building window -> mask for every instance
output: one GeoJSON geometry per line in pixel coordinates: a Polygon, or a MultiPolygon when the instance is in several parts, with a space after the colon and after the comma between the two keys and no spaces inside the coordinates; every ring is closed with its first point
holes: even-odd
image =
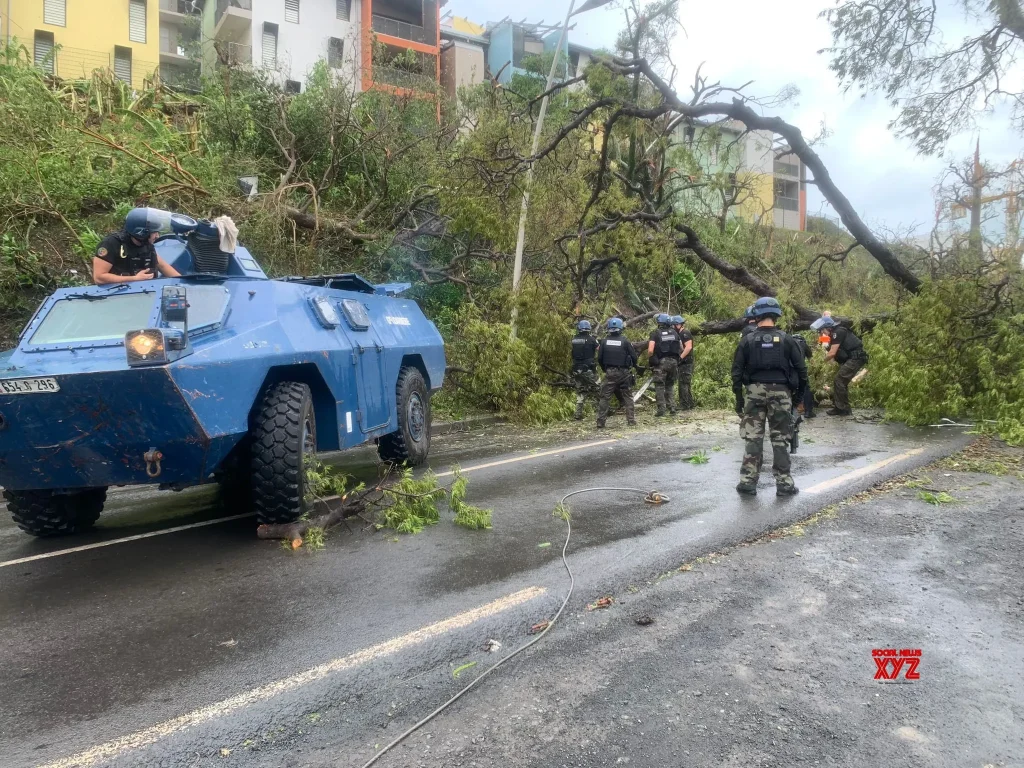
{"type": "Polygon", "coordinates": [[[342,39],[332,37],[328,39],[328,47],[327,56],[328,66],[332,68],[339,68],[343,66],[344,42],[342,39]]]}
{"type": "Polygon", "coordinates": [[[286,80],[285,82],[284,89],[285,93],[292,94],[301,94],[301,84],[299,81],[291,80],[286,80]]]}
{"type": "Polygon", "coordinates": [[[55,73],[55,66],[54,35],[50,32],[36,30],[34,38],[34,45],[33,60],[36,67],[51,75],[55,73]]]}
{"type": "Polygon", "coordinates": [[[132,48],[116,46],[114,57],[114,73],[117,79],[130,84],[132,83],[132,48]]]}
{"type": "Polygon", "coordinates": [[[423,0],[375,0],[373,4],[373,15],[419,27],[424,27],[424,15],[423,0]]]}
{"type": "Polygon", "coordinates": [[[336,15],[338,20],[350,21],[351,13],[351,0],[336,0],[336,15]]]}
{"type": "Polygon", "coordinates": [[[788,181],[780,179],[776,179],[774,183],[774,204],[776,208],[786,211],[799,211],[799,183],[794,181],[788,181]]]}
{"type": "Polygon", "coordinates": [[[44,24],[63,27],[66,26],[66,0],[44,0],[44,24]]]}
{"type": "Polygon", "coordinates": [[[147,13],[146,0],[130,0],[129,7],[129,40],[133,42],[145,44],[147,41],[147,13]]]}
{"type": "Polygon", "coordinates": [[[794,163],[789,163],[777,160],[774,160],[774,173],[781,175],[795,177],[799,177],[799,166],[794,163]]]}
{"type": "Polygon", "coordinates": [[[277,68],[278,25],[264,22],[262,37],[262,64],[264,68],[273,70],[277,68]]]}
{"type": "Polygon", "coordinates": [[[300,20],[299,14],[300,4],[300,0],[285,0],[285,22],[294,23],[298,24],[300,20]]]}

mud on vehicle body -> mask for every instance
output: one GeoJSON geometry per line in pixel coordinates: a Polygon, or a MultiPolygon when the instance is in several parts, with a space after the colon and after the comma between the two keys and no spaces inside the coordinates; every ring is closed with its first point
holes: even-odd
{"type": "Polygon", "coordinates": [[[59,290],[45,301],[22,333],[17,348],[0,355],[0,483],[14,519],[25,531],[40,536],[74,533],[92,525],[99,516],[109,486],[155,484],[172,489],[217,482],[230,489],[229,497],[252,508],[262,522],[290,522],[305,513],[304,465],[313,452],[346,449],[374,440],[383,459],[419,464],[426,460],[430,441],[430,395],[442,386],[446,368],[441,336],[415,303],[398,296],[407,285],[374,285],[354,274],[269,280],[245,247],[224,254],[207,224],[174,215],[172,232],[157,241],[157,250],[183,277],[59,290]]]}

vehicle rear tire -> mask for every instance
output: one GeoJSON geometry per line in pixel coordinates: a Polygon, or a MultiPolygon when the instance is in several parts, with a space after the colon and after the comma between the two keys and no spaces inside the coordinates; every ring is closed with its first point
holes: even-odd
{"type": "Polygon", "coordinates": [[[4,491],[3,495],[15,523],[25,532],[41,538],[71,535],[90,529],[99,518],[106,500],[107,488],[103,487],[65,494],[42,490],[26,491],[4,491]]]}
{"type": "Polygon", "coordinates": [[[306,461],[316,455],[316,426],[311,391],[307,385],[295,382],[282,382],[271,387],[265,395],[252,428],[251,463],[251,488],[253,505],[259,524],[277,524],[294,522],[306,512],[306,461]]]}
{"type": "Polygon", "coordinates": [[[403,367],[399,374],[396,390],[396,399],[398,415],[398,430],[380,438],[377,442],[379,456],[382,460],[418,466],[426,461],[429,453],[431,416],[430,407],[430,393],[422,374],[416,367],[403,367]]]}

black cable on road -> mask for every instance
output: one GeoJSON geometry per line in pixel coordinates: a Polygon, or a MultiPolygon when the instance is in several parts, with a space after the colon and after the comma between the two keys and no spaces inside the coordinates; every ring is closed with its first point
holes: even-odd
{"type": "MultiPolygon", "coordinates": [[[[504,664],[540,641],[546,635],[559,619],[572,596],[575,585],[574,576],[566,558],[566,553],[571,537],[571,522],[569,513],[562,516],[567,526],[567,532],[561,555],[562,562],[570,581],[569,588],[559,608],[545,628],[533,638],[487,669],[471,682],[440,706],[402,733],[376,753],[362,768],[370,768],[387,753],[419,729],[430,722],[473,688],[485,678],[504,664]]],[[[558,507],[562,507],[569,498],[581,494],[593,492],[630,492],[643,494],[645,503],[660,504],[670,501],[668,497],[656,492],[635,488],[607,487],[595,487],[582,489],[568,493],[560,501],[558,507]]]]}

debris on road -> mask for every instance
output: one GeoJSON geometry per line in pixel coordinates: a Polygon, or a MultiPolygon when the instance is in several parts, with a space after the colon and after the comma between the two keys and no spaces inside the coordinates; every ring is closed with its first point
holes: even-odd
{"type": "Polygon", "coordinates": [[[587,605],[585,610],[591,611],[609,608],[614,604],[614,597],[607,596],[601,598],[594,602],[587,605]]]}
{"type": "Polygon", "coordinates": [[[234,639],[231,639],[217,644],[220,646],[230,648],[237,646],[238,641],[234,639]]]}
{"type": "Polygon", "coordinates": [[[551,542],[543,542],[539,544],[538,543],[538,548],[547,548],[551,546],[551,542]]]}
{"type": "Polygon", "coordinates": [[[454,679],[458,679],[461,673],[466,670],[471,668],[477,665],[477,661],[473,661],[462,665],[453,670],[452,675],[454,679]]]}
{"type": "Polygon", "coordinates": [[[547,629],[551,622],[546,620],[533,625],[529,630],[528,634],[532,635],[541,633],[547,629]]]}
{"type": "Polygon", "coordinates": [[[640,626],[648,626],[654,623],[654,618],[648,615],[641,615],[635,619],[635,623],[640,626]]]}

